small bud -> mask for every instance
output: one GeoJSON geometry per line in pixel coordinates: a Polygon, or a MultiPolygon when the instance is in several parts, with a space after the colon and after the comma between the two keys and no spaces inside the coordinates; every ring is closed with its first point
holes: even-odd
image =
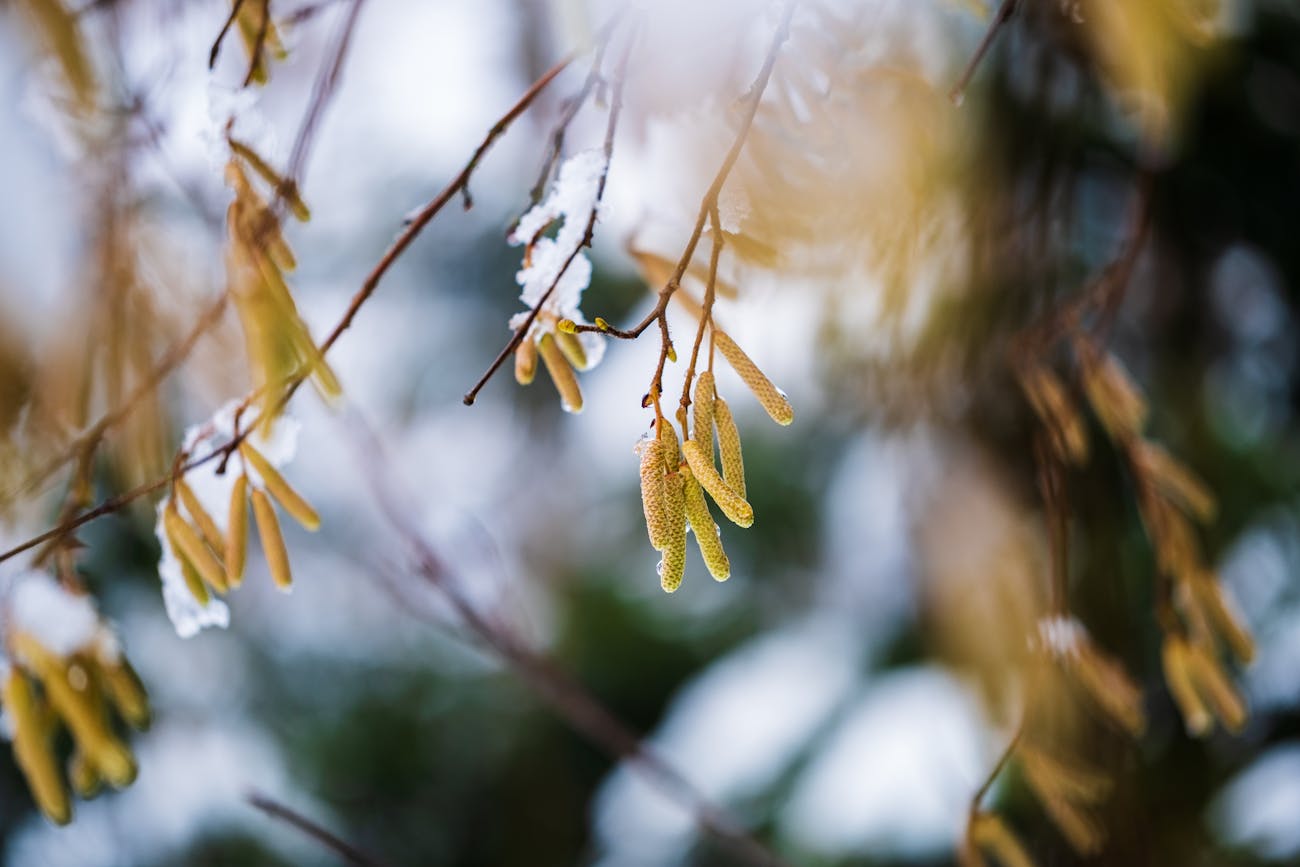
{"type": "Polygon", "coordinates": [[[572,319],[562,318],[556,323],[556,327],[559,332],[565,334],[576,334],[576,324],[572,319]]]}
{"type": "Polygon", "coordinates": [[[601,331],[608,331],[610,328],[609,323],[602,317],[595,317],[595,326],[601,331]]]}
{"type": "Polygon", "coordinates": [[[669,362],[676,363],[678,358],[675,348],[675,346],[670,343],[667,350],[666,357],[669,362]]]}
{"type": "Polygon", "coordinates": [[[785,394],[772,383],[749,357],[725,332],[714,329],[714,344],[743,381],[754,394],[760,404],[773,420],[782,426],[791,424],[794,418],[794,412],[785,394]]]}

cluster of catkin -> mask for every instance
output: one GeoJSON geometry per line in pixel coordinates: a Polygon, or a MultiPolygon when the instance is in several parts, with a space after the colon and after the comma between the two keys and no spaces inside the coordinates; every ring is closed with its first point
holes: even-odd
{"type": "MultiPolygon", "coordinates": [[[[1075,336],[1072,346],[1083,396],[1103,430],[1125,458],[1134,476],[1139,509],[1155,550],[1158,570],[1157,619],[1164,634],[1162,659],[1166,683],[1191,734],[1202,737],[1212,730],[1215,719],[1234,732],[1246,722],[1246,705],[1221,659],[1225,652],[1244,663],[1253,658],[1254,644],[1225,589],[1204,563],[1193,522],[1213,519],[1215,500],[1205,483],[1164,449],[1142,435],[1149,413],[1147,400],[1119,361],[1086,336],[1075,336]]],[[[1037,646],[1095,708],[1118,729],[1137,739],[1146,731],[1141,691],[1120,663],[1093,643],[1084,626],[1073,618],[1061,614],[1042,621],[1037,646]]],[[[1091,810],[1106,796],[1111,785],[1102,773],[1056,756],[1033,742],[1035,732],[1030,729],[1011,751],[1028,786],[1054,824],[1080,856],[1093,856],[1104,843],[1105,831],[1091,810]]],[[[1089,456],[1089,440],[1083,414],[1068,387],[1047,364],[1031,364],[1018,369],[1021,387],[1045,430],[1052,457],[1066,467],[1083,465],[1089,456]]],[[[1030,867],[1033,861],[1009,825],[994,813],[975,810],[968,824],[962,862],[970,867],[984,867],[987,854],[1006,867],[1030,867]]]]}
{"type": "Polygon", "coordinates": [[[561,398],[562,406],[569,413],[579,413],[583,407],[583,396],[575,371],[586,371],[591,365],[586,349],[575,332],[573,320],[564,319],[548,323],[543,327],[534,326],[515,350],[515,378],[520,385],[530,385],[535,378],[539,356],[561,398]]]}
{"type": "Polygon", "coordinates": [[[239,314],[245,337],[250,367],[262,397],[261,420],[269,424],[282,406],[281,385],[307,373],[321,394],[332,399],[342,392],[338,381],[300,315],[284,276],[296,267],[295,257],[284,239],[278,214],[254,188],[245,167],[261,178],[300,221],[310,220],[310,213],[292,181],[285,179],[249,146],[229,138],[232,156],[226,167],[226,181],[235,194],[227,213],[228,243],[226,261],[229,292],[239,314]]]}
{"type": "Polygon", "coordinates": [[[67,785],[81,798],[91,798],[105,784],[122,789],[136,778],[136,764],[130,749],[115,731],[113,714],[135,729],[145,728],[150,718],[148,703],[139,679],[122,654],[115,639],[104,628],[91,643],[64,658],[46,647],[33,635],[19,630],[8,638],[12,662],[3,684],[2,702],[11,720],[14,756],[38,807],[53,823],[66,824],[73,814],[67,785]],[[57,755],[59,734],[64,728],[70,735],[74,748],[64,773],[57,755]]]}
{"type": "MultiPolygon", "coordinates": [[[[690,437],[680,444],[670,422],[657,413],[653,434],[639,443],[641,489],[644,514],[651,545],[663,555],[658,565],[661,587],[670,594],[679,588],[685,569],[687,527],[694,534],[704,562],[715,580],[722,581],[730,577],[730,563],[721,543],[720,532],[704,496],[706,492],[727,518],[740,527],[751,527],[755,516],[747,497],[739,432],[727,402],[717,392],[713,371],[707,369],[696,378],[689,426],[684,407],[679,417],[684,431],[689,429],[690,437]]],[[[728,335],[717,329],[713,332],[714,346],[726,358],[772,418],[783,426],[793,422],[793,411],[787,399],[728,335]]]]}
{"type": "Polygon", "coordinates": [[[251,444],[244,442],[238,446],[243,468],[232,489],[225,534],[183,477],[177,479],[163,511],[163,526],[169,543],[179,562],[187,588],[200,603],[206,605],[213,592],[223,595],[242,584],[248,537],[248,512],[250,503],[270,575],[277,587],[288,590],[292,583],[290,565],[273,500],[306,529],[313,531],[319,528],[320,520],[315,510],[251,444]],[[256,475],[256,483],[250,481],[249,468],[256,475]]]}

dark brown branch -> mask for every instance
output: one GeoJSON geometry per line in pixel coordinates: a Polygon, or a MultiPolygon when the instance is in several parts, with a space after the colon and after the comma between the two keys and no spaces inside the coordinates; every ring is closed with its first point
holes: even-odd
{"type": "Polygon", "coordinates": [[[950,92],[949,97],[954,104],[960,105],[964,98],[965,92],[978,67],[987,53],[998,33],[1015,11],[1019,0],[1002,0],[1002,1],[974,54],[968,63],[959,79],[950,92]]]}
{"type": "Polygon", "coordinates": [[[246,796],[247,802],[271,818],[285,823],[297,829],[337,855],[346,863],[358,867],[382,867],[382,863],[341,838],[324,827],[289,807],[257,791],[251,791],[246,796]]]}

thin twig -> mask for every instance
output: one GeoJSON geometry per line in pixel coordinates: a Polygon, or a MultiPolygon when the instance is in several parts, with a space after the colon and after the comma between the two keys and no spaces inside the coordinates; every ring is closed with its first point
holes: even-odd
{"type": "Polygon", "coordinates": [[[296,828],[339,856],[344,862],[357,867],[383,867],[382,863],[319,824],[284,804],[279,802],[260,792],[252,791],[246,795],[247,802],[273,819],[281,821],[296,828]]]}
{"type": "Polygon", "coordinates": [[[259,0],[262,10],[257,33],[250,54],[249,67],[243,82],[243,87],[248,87],[253,81],[260,69],[265,76],[269,70],[269,64],[265,59],[265,47],[271,25],[272,18],[270,8],[270,0],[259,0]]]}
{"type": "Polygon", "coordinates": [[[975,72],[990,48],[998,33],[1015,11],[1018,0],[1003,0],[988,27],[976,51],[968,63],[959,79],[950,92],[949,99],[955,104],[960,105],[964,98],[965,92],[975,72]]]}
{"type": "Polygon", "coordinates": [[[405,492],[396,490],[392,474],[382,462],[382,450],[372,430],[358,419],[355,428],[367,456],[378,465],[366,477],[383,515],[403,539],[412,554],[416,573],[445,599],[468,632],[501,657],[541,699],[578,732],[612,758],[625,761],[663,793],[689,810],[700,827],[731,846],[746,862],[761,867],[788,867],[785,861],[746,830],[739,821],[700,792],[681,771],[653,750],[629,727],[576,680],[547,657],[527,646],[512,630],[484,614],[461,585],[456,576],[409,519],[413,511],[400,505],[406,502],[405,492]]]}
{"type": "Polygon", "coordinates": [[[694,227],[673,275],[659,292],[657,304],[640,323],[626,330],[590,325],[577,325],[578,332],[595,331],[622,339],[637,339],[652,323],[659,322],[661,337],[660,356],[648,396],[656,402],[662,390],[662,374],[667,359],[673,350],[666,315],[667,306],[691,262],[709,215],[717,206],[721,191],[734,166],[747,139],[759,106],[775,65],[780,48],[788,38],[796,0],[788,0],[763,63],[747,94],[744,114],[734,140],[711,184],[703,197],[694,227]]]}
{"type": "Polygon", "coordinates": [[[712,244],[709,268],[703,303],[703,310],[697,330],[684,380],[680,404],[680,421],[683,427],[683,437],[689,438],[686,431],[686,414],[691,404],[690,390],[695,374],[699,353],[705,332],[712,324],[712,316],[716,295],[716,283],[718,266],[724,241],[721,226],[720,214],[716,205],[710,211],[711,233],[712,244]]]}
{"type": "Polygon", "coordinates": [[[604,164],[583,236],[565,260],[551,284],[539,299],[485,372],[463,397],[463,403],[468,406],[473,404],[479,392],[522,341],[569,268],[583,250],[591,247],[600,204],[606,185],[612,157],[615,134],[622,106],[622,93],[627,64],[632,50],[632,39],[620,61],[614,84],[614,93],[609,112],[604,143],[604,164]]]}
{"type": "Polygon", "coordinates": [[[209,70],[214,69],[222,45],[231,27],[236,20],[242,7],[246,0],[234,0],[232,8],[210,50],[208,65],[209,70]]]}

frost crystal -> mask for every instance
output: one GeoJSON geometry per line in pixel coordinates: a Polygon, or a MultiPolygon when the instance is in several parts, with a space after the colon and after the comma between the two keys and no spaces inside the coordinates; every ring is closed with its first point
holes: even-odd
{"type": "MultiPolygon", "coordinates": [[[[535,327],[553,331],[555,321],[562,318],[585,324],[580,309],[581,295],[589,285],[592,273],[591,262],[581,248],[588,223],[598,205],[597,199],[607,163],[602,150],[587,150],[574,155],[564,162],[546,198],[523,215],[508,239],[512,245],[529,245],[528,256],[515,278],[522,288],[520,299],[531,311],[552,286],[556,287],[543,306],[535,327]],[[554,237],[541,237],[553,225],[557,225],[554,237]],[[571,256],[573,261],[560,274],[571,256]]],[[[583,334],[583,344],[589,355],[597,355],[588,365],[594,365],[603,351],[604,339],[594,334],[583,334]]],[[[521,312],[510,320],[510,329],[517,329],[526,319],[529,313],[521,312]]]]}
{"type": "MultiPolygon", "coordinates": [[[[171,501],[170,494],[158,504],[155,532],[161,548],[159,571],[166,611],[178,635],[183,638],[192,637],[204,628],[214,626],[225,628],[229,622],[229,609],[223,601],[214,598],[204,604],[191,593],[182,574],[181,564],[171,546],[163,527],[163,516],[171,501]]],[[[220,459],[215,459],[187,473],[184,478],[201,504],[223,533],[227,530],[228,508],[235,480],[242,474],[258,479],[251,467],[245,467],[241,456],[237,453],[230,458],[225,474],[217,475],[220,459]]],[[[206,422],[186,430],[184,449],[191,457],[200,458],[223,446],[235,433],[234,416],[240,403],[231,401],[206,422]]],[[[264,438],[259,430],[248,438],[261,454],[277,469],[291,460],[296,450],[299,423],[286,416],[281,416],[268,436],[264,438]]],[[[176,507],[190,518],[182,502],[176,507]]]]}

